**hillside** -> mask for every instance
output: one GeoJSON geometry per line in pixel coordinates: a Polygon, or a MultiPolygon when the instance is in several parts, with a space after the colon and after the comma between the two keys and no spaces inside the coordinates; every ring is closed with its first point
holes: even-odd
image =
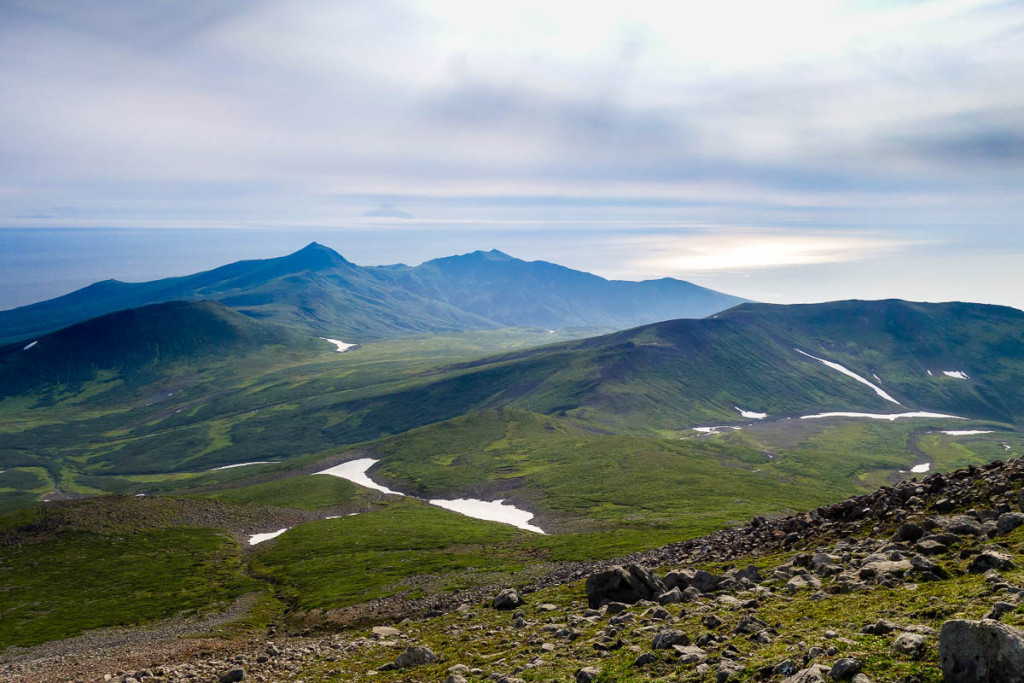
{"type": "Polygon", "coordinates": [[[21,342],[0,348],[0,397],[18,395],[48,386],[61,385],[70,392],[106,371],[118,380],[139,383],[154,379],[173,366],[186,362],[199,367],[205,362],[247,352],[273,344],[310,345],[311,340],[284,328],[255,321],[219,303],[202,301],[155,304],[104,315],[37,338],[27,343],[21,342]]]}
{"type": "MultiPolygon", "coordinates": [[[[52,646],[6,651],[0,658],[2,680],[23,683],[77,679],[264,680],[324,682],[368,677],[385,682],[415,680],[534,682],[550,680],[605,683],[662,680],[729,683],[749,680],[803,683],[842,680],[889,682],[1014,681],[1019,671],[1015,654],[1024,646],[1024,616],[1018,603],[1024,581],[1024,518],[1015,492],[1024,476],[1024,465],[1018,460],[911,481],[804,513],[770,519],[759,517],[732,529],[601,562],[533,563],[523,572],[494,571],[489,582],[466,588],[467,568],[486,559],[469,554],[480,545],[463,546],[462,564],[431,563],[435,576],[408,583],[403,594],[375,599],[355,609],[270,611],[257,597],[192,622],[170,619],[149,628],[93,633],[52,646]],[[628,588],[614,579],[633,575],[628,588]]],[[[397,540],[422,558],[438,540],[437,529],[415,522],[425,518],[412,513],[397,540]]],[[[294,544],[258,551],[255,560],[266,571],[297,550],[294,544]]],[[[229,574],[216,583],[221,599],[254,587],[252,580],[229,574]]],[[[193,529],[187,542],[208,544],[207,553],[231,551],[216,533],[193,529]]],[[[330,537],[367,527],[358,517],[303,525],[332,525],[330,537]]],[[[490,559],[492,568],[509,569],[509,537],[503,534],[490,559]]],[[[156,532],[171,539],[174,528],[144,529],[120,542],[137,544],[156,532]]],[[[473,545],[486,538],[486,528],[468,525],[460,530],[473,545]]],[[[197,557],[201,572],[215,572],[206,555],[197,557]]],[[[0,529],[18,531],[18,521],[0,518],[0,529]]],[[[163,593],[157,592],[140,607],[151,610],[163,593]]],[[[41,552],[28,543],[14,557],[41,552]]],[[[24,526],[24,539],[34,539],[40,532],[24,526]]],[[[360,537],[367,545],[377,542],[372,534],[360,537]]],[[[36,628],[48,625],[34,614],[36,628]]]]}
{"type": "Polygon", "coordinates": [[[709,315],[743,300],[672,279],[636,283],[612,281],[543,262],[529,263],[502,255],[477,253],[432,261],[417,267],[360,267],[325,246],[313,243],[301,250],[280,258],[238,262],[206,272],[143,283],[102,281],[55,299],[0,312],[0,344],[24,340],[111,312],[174,300],[216,300],[248,316],[326,336],[357,342],[415,334],[517,327],[620,329],[675,317],[709,315]]]}

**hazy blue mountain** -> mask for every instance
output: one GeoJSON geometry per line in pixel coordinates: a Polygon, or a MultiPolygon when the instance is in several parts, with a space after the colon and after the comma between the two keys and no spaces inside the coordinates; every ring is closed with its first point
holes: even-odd
{"type": "Polygon", "coordinates": [[[445,302],[459,309],[484,317],[502,326],[563,328],[568,327],[597,327],[620,329],[657,321],[679,318],[701,318],[740,303],[745,300],[681,281],[669,278],[639,282],[613,281],[544,261],[526,262],[495,250],[433,260],[416,267],[389,267],[380,274],[415,294],[445,302]]]}
{"type": "Polygon", "coordinates": [[[238,262],[206,272],[142,283],[129,283],[107,280],[44,302],[0,312],[0,343],[23,340],[110,312],[175,300],[217,300],[248,316],[356,342],[419,333],[460,331],[508,326],[618,329],[672,317],[705,315],[738,303],[739,299],[679,281],[614,282],[544,262],[527,263],[493,251],[432,261],[417,267],[359,267],[323,245],[313,243],[298,252],[280,258],[238,262]]]}

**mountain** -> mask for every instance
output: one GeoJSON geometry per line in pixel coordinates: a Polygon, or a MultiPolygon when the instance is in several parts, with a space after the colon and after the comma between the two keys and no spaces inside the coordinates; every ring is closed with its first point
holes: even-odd
{"type": "Polygon", "coordinates": [[[163,303],[108,314],[42,336],[27,343],[21,342],[0,348],[0,396],[15,395],[47,385],[79,385],[96,377],[99,371],[115,371],[120,379],[127,380],[135,373],[148,370],[147,376],[155,376],[160,369],[181,362],[197,363],[244,352],[272,344],[300,344],[309,342],[293,331],[253,320],[219,303],[201,301],[163,303]]]}
{"type": "Polygon", "coordinates": [[[216,300],[248,316],[356,342],[421,333],[451,332],[512,326],[558,328],[582,327],[617,329],[679,316],[703,316],[726,308],[743,300],[675,280],[616,282],[543,262],[528,263],[496,252],[482,252],[425,263],[420,266],[360,267],[328,248],[314,242],[298,252],[280,258],[239,262],[197,274],[142,283],[102,281],[55,299],[0,312],[0,343],[26,340],[109,312],[176,300],[216,300]]]}
{"type": "Polygon", "coordinates": [[[701,318],[740,303],[744,300],[671,278],[638,282],[613,281],[544,261],[525,262],[494,250],[432,260],[415,267],[392,267],[378,272],[405,289],[423,297],[443,301],[455,307],[508,327],[597,327],[620,329],[657,321],[679,318],[701,318]]]}
{"type": "Polygon", "coordinates": [[[451,368],[434,383],[382,397],[379,405],[360,404],[359,431],[378,426],[383,433],[396,433],[417,425],[400,423],[402,414],[422,414],[427,404],[437,420],[488,408],[513,407],[551,415],[560,415],[630,430],[678,430],[701,424],[745,421],[739,410],[767,414],[771,419],[837,411],[852,411],[888,414],[912,411],[944,412],[963,417],[1015,422],[1024,418],[1024,312],[1006,307],[958,303],[932,304],[893,301],[851,301],[795,306],[744,304],[707,319],[666,321],[602,336],[493,357],[451,368]],[[866,381],[860,381],[816,359],[840,365],[866,381]]]}

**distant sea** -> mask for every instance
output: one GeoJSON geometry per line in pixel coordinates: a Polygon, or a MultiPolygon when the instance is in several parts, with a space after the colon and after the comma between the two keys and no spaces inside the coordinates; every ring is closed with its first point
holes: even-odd
{"type": "Polygon", "coordinates": [[[367,256],[366,234],[325,230],[218,229],[42,228],[0,228],[0,311],[59,296],[100,280],[144,281],[199,272],[240,260],[278,257],[296,251],[312,241],[318,241],[337,250],[352,261],[366,266],[372,263],[359,258],[367,256]]]}

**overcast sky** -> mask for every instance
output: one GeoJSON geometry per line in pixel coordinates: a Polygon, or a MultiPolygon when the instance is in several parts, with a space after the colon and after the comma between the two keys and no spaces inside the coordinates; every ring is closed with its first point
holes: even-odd
{"type": "Polygon", "coordinates": [[[413,261],[491,246],[619,278],[680,277],[756,299],[787,302],[858,296],[972,300],[1024,305],[1024,3],[986,0],[711,2],[529,0],[213,2],[0,0],[0,227],[226,227],[276,229],[274,240],[332,229],[338,250],[359,263],[413,261]]]}

